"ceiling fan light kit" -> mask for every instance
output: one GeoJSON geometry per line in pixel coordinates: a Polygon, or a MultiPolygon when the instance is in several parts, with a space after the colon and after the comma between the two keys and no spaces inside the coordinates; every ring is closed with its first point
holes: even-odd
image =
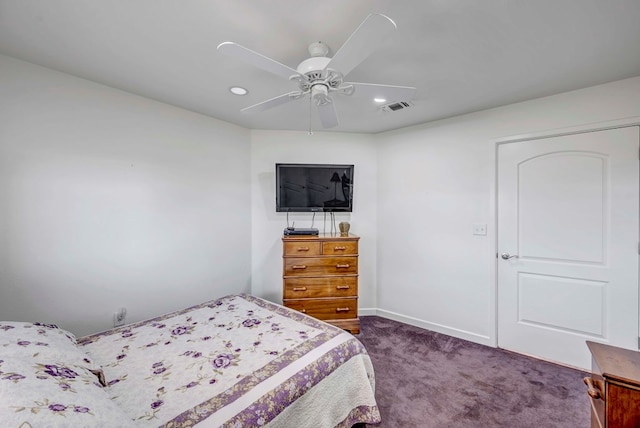
{"type": "Polygon", "coordinates": [[[311,88],[311,93],[312,99],[316,101],[316,105],[323,105],[327,103],[331,102],[331,100],[328,96],[328,89],[326,85],[322,84],[314,84],[311,88]]]}
{"type": "Polygon", "coordinates": [[[332,95],[370,97],[384,100],[379,102],[409,100],[413,97],[416,88],[412,87],[384,85],[352,82],[344,82],[344,78],[358,65],[367,58],[392,31],[396,29],[396,24],[389,18],[380,14],[371,14],[365,19],[332,58],[328,57],[330,49],[324,42],[317,41],[309,45],[308,49],[311,57],[301,62],[295,70],[261,54],[233,42],[222,42],[217,49],[222,53],[234,57],[261,69],[289,79],[298,85],[298,90],[287,93],[245,108],[240,111],[249,113],[263,111],[308,95],[310,100],[314,101],[323,127],[332,128],[339,124],[334,101],[332,95]]]}

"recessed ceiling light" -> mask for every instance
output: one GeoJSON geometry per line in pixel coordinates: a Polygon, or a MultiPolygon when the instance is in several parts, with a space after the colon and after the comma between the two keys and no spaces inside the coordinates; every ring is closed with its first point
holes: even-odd
{"type": "Polygon", "coordinates": [[[385,100],[387,99],[383,98],[376,97],[375,99],[374,97],[374,102],[379,103],[383,103],[387,101],[385,100]]]}
{"type": "Polygon", "coordinates": [[[230,92],[236,95],[246,95],[248,92],[248,90],[244,88],[238,86],[234,86],[229,88],[230,92]]]}

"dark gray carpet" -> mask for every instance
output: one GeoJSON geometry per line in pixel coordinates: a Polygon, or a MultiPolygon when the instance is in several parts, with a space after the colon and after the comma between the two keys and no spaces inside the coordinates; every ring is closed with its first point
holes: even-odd
{"type": "Polygon", "coordinates": [[[366,347],[372,359],[376,375],[376,396],[382,419],[381,427],[511,427],[516,428],[539,427],[589,427],[590,409],[588,398],[582,379],[586,374],[580,371],[444,335],[375,316],[361,317],[361,332],[357,337],[366,347]]]}

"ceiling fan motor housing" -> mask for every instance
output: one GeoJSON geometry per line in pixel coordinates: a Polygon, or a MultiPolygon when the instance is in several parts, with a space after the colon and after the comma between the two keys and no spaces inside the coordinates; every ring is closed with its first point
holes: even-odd
{"type": "Polygon", "coordinates": [[[331,58],[325,57],[312,57],[302,61],[298,66],[296,71],[307,79],[297,79],[300,89],[305,92],[311,89],[314,85],[321,84],[327,87],[328,90],[334,90],[340,87],[343,81],[343,77],[341,73],[330,69],[325,69],[331,60],[331,58]]]}
{"type": "Polygon", "coordinates": [[[323,71],[332,58],[325,57],[312,57],[303,61],[298,65],[297,70],[300,74],[307,76],[310,74],[313,76],[317,76],[316,79],[321,78],[323,71]]]}

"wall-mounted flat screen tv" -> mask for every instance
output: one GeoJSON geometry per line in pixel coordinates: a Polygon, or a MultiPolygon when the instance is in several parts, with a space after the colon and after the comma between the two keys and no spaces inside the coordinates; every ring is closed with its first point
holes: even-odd
{"type": "Polygon", "coordinates": [[[276,212],[352,212],[353,202],[353,189],[354,165],[324,164],[291,164],[277,163],[276,168],[276,212]]]}

